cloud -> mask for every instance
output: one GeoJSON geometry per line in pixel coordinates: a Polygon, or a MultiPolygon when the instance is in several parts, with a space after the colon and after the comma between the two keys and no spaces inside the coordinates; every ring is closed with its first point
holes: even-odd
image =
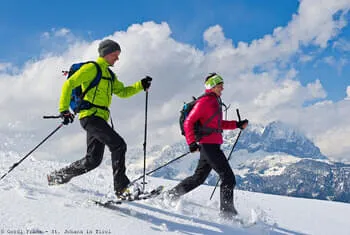
{"type": "MultiPolygon", "coordinates": [[[[307,86],[307,94],[310,94],[309,100],[310,98],[310,100],[318,98],[326,98],[326,93],[321,84],[320,80],[317,80],[313,83],[308,83],[307,86]]],[[[307,98],[304,99],[307,100],[307,98]]]]}
{"type": "Polygon", "coordinates": [[[11,63],[0,63],[0,72],[5,72],[10,68],[12,67],[11,63]]]}
{"type": "Polygon", "coordinates": [[[42,33],[42,38],[45,39],[50,39],[54,37],[66,37],[70,35],[72,35],[70,30],[66,28],[61,28],[59,29],[53,28],[48,32],[46,32],[42,33]]]}
{"type": "Polygon", "coordinates": [[[314,57],[310,55],[301,55],[300,57],[300,61],[305,63],[306,62],[312,61],[314,57]]]}
{"type": "Polygon", "coordinates": [[[215,26],[211,27],[207,30],[205,31],[204,35],[204,39],[207,43],[209,47],[217,47],[222,45],[226,42],[228,42],[230,44],[232,43],[226,39],[224,35],[222,27],[218,25],[215,26]]]}
{"type": "Polygon", "coordinates": [[[57,29],[53,28],[49,31],[45,32],[41,34],[40,40],[39,42],[42,49],[42,57],[53,56],[60,54],[63,52],[68,50],[69,46],[77,44],[79,44],[79,42],[83,41],[80,37],[72,33],[69,29],[65,28],[61,28],[57,29]]]}
{"type": "Polygon", "coordinates": [[[332,160],[345,161],[349,162],[349,157],[343,152],[348,153],[350,152],[350,145],[345,141],[344,140],[350,137],[349,136],[350,129],[349,125],[341,126],[340,125],[336,127],[331,127],[328,129],[326,129],[324,133],[320,133],[316,138],[315,140],[318,145],[322,146],[324,154],[333,156],[332,160]],[[332,139],[332,141],[328,140],[332,139]],[[338,143],[336,144],[333,143],[338,143]]]}
{"type": "Polygon", "coordinates": [[[11,63],[0,63],[0,74],[5,77],[6,76],[10,74],[14,74],[18,72],[18,68],[11,63]]]}
{"type": "Polygon", "coordinates": [[[350,86],[347,86],[346,92],[346,96],[347,95],[345,99],[348,100],[350,100],[350,86]]]}
{"type": "Polygon", "coordinates": [[[336,68],[338,74],[341,74],[343,67],[347,65],[349,62],[349,60],[345,58],[336,59],[334,56],[328,56],[324,58],[323,57],[323,62],[331,66],[332,67],[336,68]]]}
{"type": "MultiPolygon", "coordinates": [[[[240,108],[242,115],[253,122],[265,124],[275,120],[285,121],[299,127],[318,143],[322,151],[335,158],[349,154],[346,142],[334,154],[332,146],[337,146],[338,142],[328,139],[329,143],[325,144],[325,130],[337,130],[349,128],[350,124],[348,120],[350,105],[347,99],[337,103],[325,100],[327,94],[320,81],[316,80],[304,85],[298,80],[298,71],[290,65],[291,57],[306,58],[304,49],[310,47],[306,53],[310,56],[310,50],[321,50],[328,47],[329,41],[335,39],[346,23],[345,14],[350,6],[349,1],[326,1],[302,0],[298,11],[286,27],[277,27],[271,34],[265,35],[250,42],[238,42],[234,45],[231,39],[225,37],[224,30],[220,25],[211,26],[202,34],[208,48],[200,50],[194,46],[177,41],[173,38],[170,26],[165,21],[159,24],[152,22],[131,25],[126,31],[119,31],[104,37],[118,41],[122,48],[119,62],[112,68],[125,85],[131,84],[150,74],[154,79],[149,95],[148,118],[148,146],[159,144],[167,145],[183,139],[177,126],[179,111],[183,103],[204,92],[203,80],[209,72],[218,72],[225,78],[225,87],[223,98],[226,104],[240,108]],[[305,107],[305,102],[312,103],[305,107]]],[[[38,142],[59,124],[59,120],[42,120],[43,115],[56,114],[61,88],[65,78],[61,74],[61,70],[65,70],[74,62],[96,59],[98,43],[104,38],[89,42],[77,37],[68,29],[55,29],[43,34],[43,57],[35,61],[28,61],[17,74],[0,73],[0,108],[7,111],[0,116],[0,131],[7,134],[22,132],[34,133],[35,137],[38,142]],[[9,122],[17,124],[9,126],[9,122]]],[[[116,131],[122,135],[130,147],[138,145],[141,149],[144,136],[145,94],[141,93],[129,99],[114,98],[111,111],[116,131]]],[[[85,134],[76,118],[73,125],[63,128],[42,148],[54,153],[61,159],[77,159],[83,156],[85,149],[85,134]],[[65,153],[59,150],[65,148],[65,153]]],[[[229,118],[235,118],[234,108],[229,114],[229,118]]]]}
{"type": "Polygon", "coordinates": [[[334,42],[333,44],[333,48],[335,48],[345,52],[349,52],[350,50],[350,41],[343,38],[341,39],[340,39],[334,42]]]}

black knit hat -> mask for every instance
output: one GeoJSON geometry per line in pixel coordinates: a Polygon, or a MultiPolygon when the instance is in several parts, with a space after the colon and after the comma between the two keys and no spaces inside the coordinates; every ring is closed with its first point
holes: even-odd
{"type": "Polygon", "coordinates": [[[108,39],[101,41],[99,45],[98,51],[100,56],[102,57],[116,51],[121,51],[121,49],[118,43],[112,40],[108,39]]]}

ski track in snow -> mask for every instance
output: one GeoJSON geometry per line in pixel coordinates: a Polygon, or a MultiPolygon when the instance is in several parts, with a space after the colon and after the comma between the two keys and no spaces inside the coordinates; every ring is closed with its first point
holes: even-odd
{"type": "MultiPolygon", "coordinates": [[[[313,234],[308,231],[303,233],[302,229],[284,228],[278,225],[277,220],[271,213],[268,208],[258,207],[251,203],[251,198],[259,194],[235,190],[235,201],[240,214],[236,221],[223,221],[218,217],[219,207],[219,189],[211,202],[209,197],[213,187],[202,186],[184,196],[176,203],[155,198],[146,201],[128,202],[121,205],[112,205],[106,208],[94,204],[90,199],[113,199],[112,188],[112,179],[110,166],[103,166],[82,176],[73,179],[68,184],[48,187],[46,180],[46,174],[65,165],[61,163],[46,161],[38,161],[32,158],[24,162],[15,169],[0,182],[0,234],[28,234],[28,232],[50,234],[86,234],[90,231],[94,234],[144,234],[274,234],[313,234]]],[[[147,189],[152,189],[159,185],[164,185],[168,190],[178,182],[156,178],[148,177],[147,189]]],[[[18,157],[11,155],[0,155],[1,163],[0,171],[2,176],[18,157]]],[[[131,175],[128,176],[132,179],[139,175],[131,175]]]]}

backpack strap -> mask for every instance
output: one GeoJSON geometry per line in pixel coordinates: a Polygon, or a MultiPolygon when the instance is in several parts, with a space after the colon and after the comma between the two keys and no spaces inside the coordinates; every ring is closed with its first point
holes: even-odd
{"type": "MultiPolygon", "coordinates": [[[[87,92],[93,88],[93,87],[97,86],[99,82],[103,79],[111,81],[111,84],[116,78],[116,76],[112,70],[108,68],[108,70],[111,76],[111,78],[103,77],[102,75],[102,71],[99,65],[94,61],[89,61],[85,63],[91,63],[95,64],[96,68],[97,68],[97,72],[96,76],[86,89],[82,94],[80,98],[81,98],[81,103],[79,107],[79,110],[85,110],[94,107],[105,110],[109,112],[109,111],[108,107],[97,105],[93,103],[83,99],[87,92]]],[[[112,126],[113,128],[113,124],[112,122],[112,126]]]]}
{"type": "Polygon", "coordinates": [[[94,87],[97,86],[100,81],[102,77],[102,71],[100,67],[97,63],[98,62],[93,61],[89,61],[84,64],[89,63],[93,63],[95,66],[97,70],[97,73],[95,77],[89,85],[80,96],[81,100],[83,100],[83,99],[89,90],[90,90],[94,87]]]}
{"type": "Polygon", "coordinates": [[[95,107],[109,111],[107,107],[101,106],[96,105],[88,101],[84,100],[84,98],[88,91],[90,91],[93,87],[97,86],[102,78],[102,71],[100,67],[97,62],[93,61],[88,61],[83,64],[92,63],[95,65],[95,66],[97,70],[97,73],[95,77],[89,85],[82,93],[80,96],[80,104],[79,104],[75,113],[79,112],[80,110],[84,110],[89,109],[93,107],[95,107]]]}
{"type": "Polygon", "coordinates": [[[108,70],[111,76],[111,80],[114,81],[116,78],[116,76],[114,72],[109,68],[108,69],[108,70]]]}

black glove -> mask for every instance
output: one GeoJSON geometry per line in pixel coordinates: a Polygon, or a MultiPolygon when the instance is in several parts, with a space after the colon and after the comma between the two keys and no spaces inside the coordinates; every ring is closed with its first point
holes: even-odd
{"type": "Polygon", "coordinates": [[[237,127],[241,129],[241,130],[245,128],[246,126],[247,123],[248,125],[248,121],[249,120],[245,119],[241,121],[237,121],[237,127]]]}
{"type": "Polygon", "coordinates": [[[74,113],[73,115],[70,111],[66,110],[67,111],[62,111],[61,113],[61,117],[63,120],[63,122],[61,122],[65,125],[69,125],[68,124],[73,122],[74,120],[74,113]]]}
{"type": "Polygon", "coordinates": [[[141,81],[144,91],[146,91],[151,85],[152,78],[148,76],[144,77],[146,78],[141,79],[141,81]]]}
{"type": "Polygon", "coordinates": [[[189,147],[191,153],[195,152],[200,149],[200,146],[195,142],[194,142],[190,144],[189,147]]]}

